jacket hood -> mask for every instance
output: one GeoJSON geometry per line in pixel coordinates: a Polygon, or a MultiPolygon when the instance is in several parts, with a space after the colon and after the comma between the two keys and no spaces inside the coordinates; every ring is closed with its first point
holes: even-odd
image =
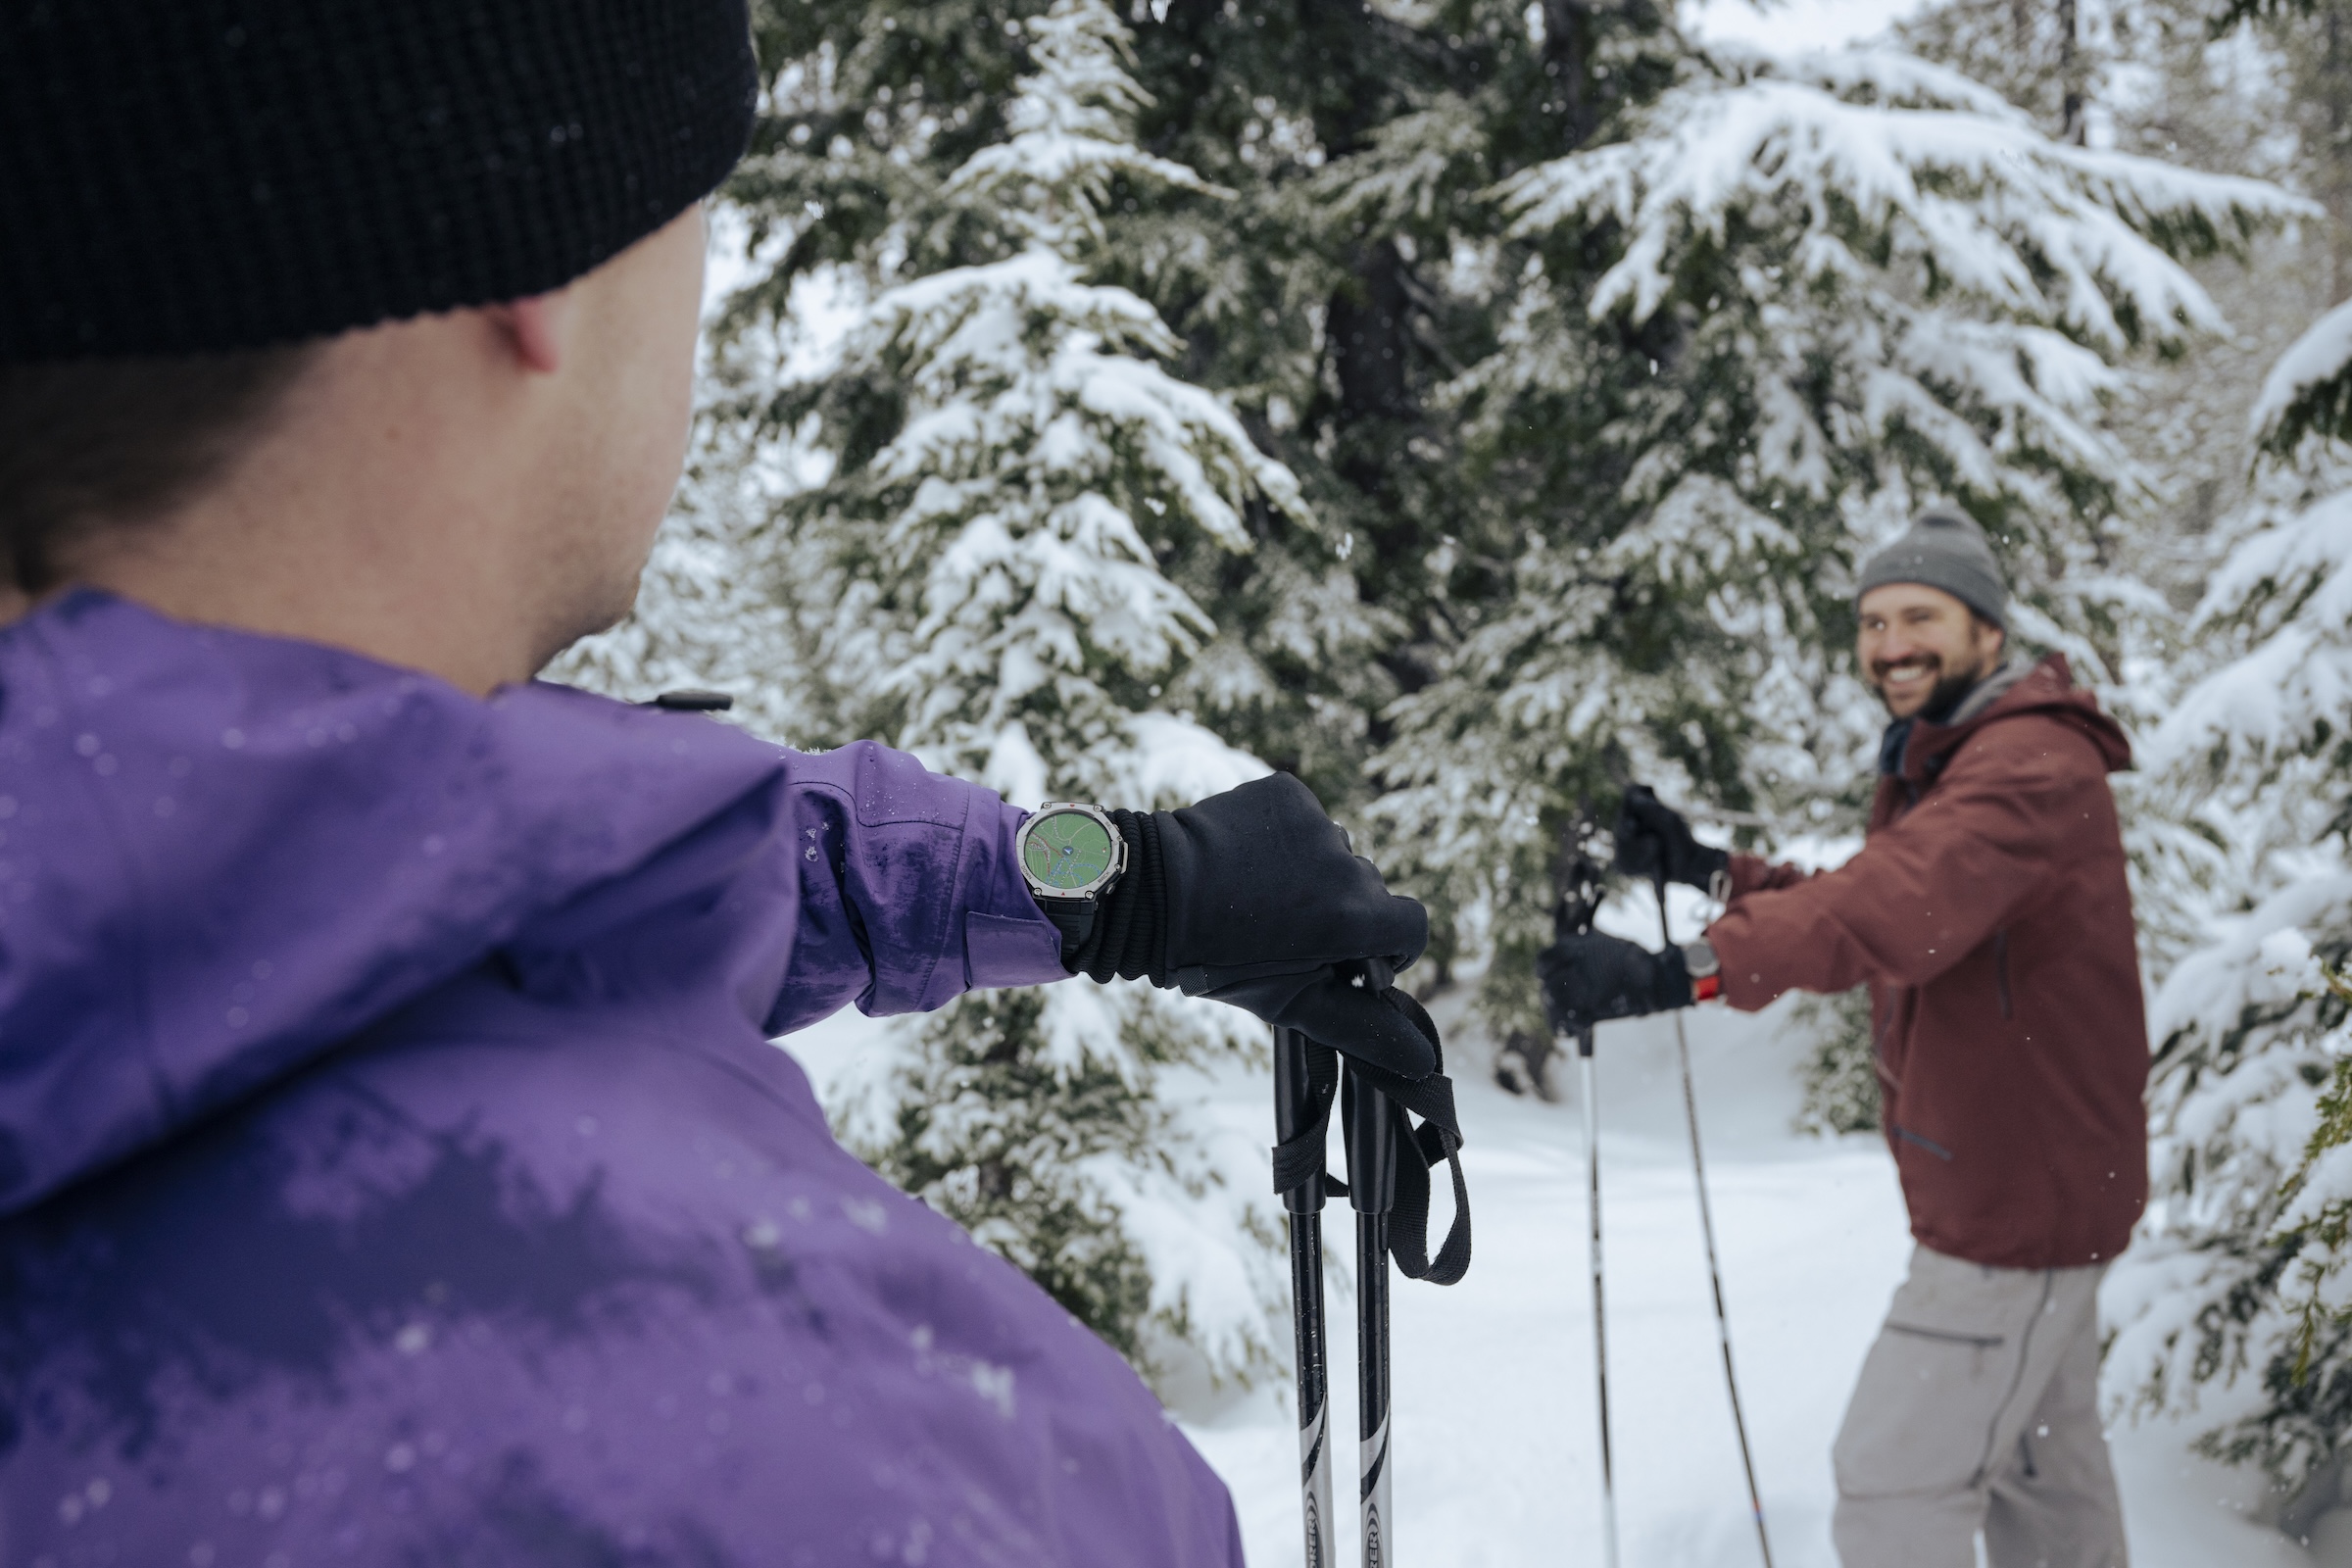
{"type": "MultiPolygon", "coordinates": [[[[109,596],[83,590],[0,630],[0,1215],[16,1211],[83,1175],[160,1141],[288,1072],[490,956],[527,969],[538,941],[549,951],[725,880],[769,833],[781,752],[723,725],[533,682],[481,701],[434,679],[315,645],[186,625],[109,596]]],[[[777,975],[733,975],[733,992],[756,1019],[776,995],[777,975]]]]}
{"type": "MultiPolygon", "coordinates": [[[[2097,749],[2108,772],[2128,770],[2133,765],[2130,744],[2120,725],[2100,708],[2094,694],[2075,684],[2065,656],[2052,653],[2015,678],[1990,703],[1972,711],[1972,702],[1965,699],[1957,713],[1968,715],[1943,724],[1920,720],[1913,723],[1896,776],[1915,784],[1935,775],[1971,736],[1986,725],[2031,715],[2054,717],[2083,735],[2097,749]]],[[[2005,668],[1990,679],[2000,681],[2011,674],[2005,668]]]]}

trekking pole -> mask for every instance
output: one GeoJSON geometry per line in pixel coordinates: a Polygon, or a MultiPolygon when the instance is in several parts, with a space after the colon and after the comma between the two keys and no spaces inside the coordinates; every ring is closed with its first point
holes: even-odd
{"type": "MultiPolygon", "coordinates": [[[[1676,1009],[1674,1017],[1701,1224],[1710,1274],[1723,1366],[1764,1568],[1773,1566],[1763,1508],[1736,1377],[1727,1309],[1711,1217],[1690,1057],[1683,1013],[1676,1009]]],[[[1654,883],[1663,943],[1672,945],[1663,874],[1654,883]]]]}
{"type": "Polygon", "coordinates": [[[1613,1489],[1613,1472],[1606,1347],[1599,1142],[1593,1030],[1588,1025],[1575,1032],[1582,1076],[1582,1093],[1589,1174],[1590,1253],[1592,1293],[1605,1561],[1606,1568],[1618,1568],[1618,1533],[1613,1489]]]}
{"type": "Polygon", "coordinates": [[[1391,1380],[1389,1303],[1390,1218],[1396,1192],[1396,1118],[1387,1099],[1348,1064],[1342,1082],[1342,1108],[1350,1201],[1356,1211],[1361,1568],[1389,1568],[1393,1562],[1392,1479],[1389,1463],[1391,1380]]]}
{"type": "MultiPolygon", "coordinates": [[[[1301,1502],[1304,1537],[1304,1568],[1333,1568],[1327,1544],[1332,1496],[1328,1417],[1321,1213],[1326,1198],[1323,1176],[1317,1172],[1282,1194],[1289,1220],[1299,1430],[1301,1502]]],[[[1286,1144],[1305,1134],[1330,1102],[1315,1096],[1306,1035],[1279,1027],[1273,1032],[1277,1140],[1286,1144]]]]}
{"type": "MultiPolygon", "coordinates": [[[[1606,1346],[1599,1133],[1593,1029],[1588,1023],[1574,1031],[1581,1073],[1583,1118],[1588,1167],[1589,1251],[1592,1280],[1605,1568],[1618,1568],[1619,1548],[1614,1493],[1606,1346]]],[[[1593,826],[1589,801],[1561,830],[1559,850],[1552,866],[1554,938],[1590,933],[1605,892],[1605,871],[1592,855],[1589,842],[1593,826]]]]}

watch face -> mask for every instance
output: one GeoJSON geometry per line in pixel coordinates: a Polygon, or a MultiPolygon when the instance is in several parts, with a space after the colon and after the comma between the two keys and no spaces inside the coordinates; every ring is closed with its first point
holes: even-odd
{"type": "Polygon", "coordinates": [[[1024,865],[1032,881],[1040,887],[1066,890],[1083,889],[1102,876],[1112,864],[1114,854],[1113,838],[1101,821],[1083,811],[1065,810],[1047,813],[1031,822],[1023,847],[1024,865]]]}

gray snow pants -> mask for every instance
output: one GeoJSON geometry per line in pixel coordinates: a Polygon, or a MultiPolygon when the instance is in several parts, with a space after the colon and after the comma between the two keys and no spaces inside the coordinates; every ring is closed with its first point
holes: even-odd
{"type": "Polygon", "coordinates": [[[2097,1408],[2098,1335],[2095,1292],[2106,1265],[2042,1271],[1988,1268],[1920,1248],[1864,1365],[1833,1451],[1838,1494],[1832,1534],[1843,1568],[1974,1568],[1980,1529],[1990,1568],[2125,1568],[2127,1556],[2120,1505],[2097,1408]]]}

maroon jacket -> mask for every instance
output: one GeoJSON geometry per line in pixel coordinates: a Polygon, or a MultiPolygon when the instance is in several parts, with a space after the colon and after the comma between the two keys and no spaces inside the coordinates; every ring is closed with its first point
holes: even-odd
{"type": "Polygon", "coordinates": [[[1991,1266],[2043,1269],[2102,1262],[2122,1250],[2144,1204],[2147,1185],[2144,1094],[2149,1054],[2125,857],[2107,773],[2131,765],[2125,736],[2053,655],[1975,716],[1947,725],[1916,724],[1898,771],[1881,777],[1864,849],[1843,867],[1815,876],[1736,855],[1731,907],[1706,933],[1721,957],[1725,999],[1752,1011],[1791,989],[1830,994],[1869,982],[1884,1119],[1919,1243],[1949,1255],[1991,1266]]]}

